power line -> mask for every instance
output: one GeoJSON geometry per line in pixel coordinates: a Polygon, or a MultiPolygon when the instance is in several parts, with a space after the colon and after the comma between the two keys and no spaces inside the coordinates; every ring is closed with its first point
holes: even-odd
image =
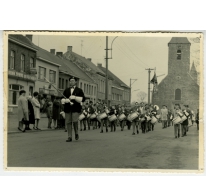
{"type": "Polygon", "coordinates": [[[139,61],[143,63],[144,64],[149,67],[148,65],[141,60],[137,55],[133,53],[131,49],[130,49],[128,45],[127,47],[127,45],[120,37],[120,39],[130,51],[138,60],[139,58],[139,61]]]}
{"type": "MultiPolygon", "coordinates": [[[[116,41],[115,45],[120,51],[121,52],[126,56],[127,56],[128,60],[132,61],[131,60],[133,61],[131,62],[134,62],[136,64],[140,62],[133,60],[133,57],[132,57],[122,49],[118,43],[116,41]]],[[[141,64],[137,64],[139,65],[143,68],[146,68],[141,64]]]]}

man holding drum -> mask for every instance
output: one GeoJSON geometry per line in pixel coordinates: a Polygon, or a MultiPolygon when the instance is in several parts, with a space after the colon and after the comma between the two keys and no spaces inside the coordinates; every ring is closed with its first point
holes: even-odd
{"type": "MultiPolygon", "coordinates": [[[[174,132],[175,138],[179,137],[178,138],[180,137],[180,125],[181,127],[180,123],[174,123],[174,132]]],[[[176,118],[180,118],[180,114],[182,113],[181,108],[179,104],[175,104],[175,108],[174,119],[176,118]]]]}
{"type": "Polygon", "coordinates": [[[67,98],[65,101],[64,109],[65,115],[65,119],[68,135],[68,140],[65,141],[67,142],[71,142],[72,140],[72,123],[75,133],[75,139],[77,140],[79,139],[78,130],[78,121],[81,110],[81,102],[83,102],[85,101],[85,97],[82,89],[76,87],[76,78],[72,77],[70,78],[69,79],[70,87],[65,89],[63,93],[63,95],[67,98]]]}
{"type": "Polygon", "coordinates": [[[190,116],[191,112],[189,109],[189,106],[188,105],[184,105],[185,109],[184,107],[183,114],[186,116],[186,120],[183,121],[181,125],[182,135],[182,137],[187,136],[186,134],[188,126],[188,120],[190,116]]]}

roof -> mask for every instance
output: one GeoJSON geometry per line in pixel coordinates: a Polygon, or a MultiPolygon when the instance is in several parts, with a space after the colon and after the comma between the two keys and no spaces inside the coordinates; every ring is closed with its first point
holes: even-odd
{"type": "Polygon", "coordinates": [[[98,69],[96,65],[89,60],[82,56],[74,52],[71,52],[74,56],[84,63],[97,73],[99,73],[105,76],[105,73],[101,70],[99,68],[98,69]]]}
{"type": "MultiPolygon", "coordinates": [[[[112,79],[113,80],[113,84],[117,85],[121,87],[123,87],[123,86],[127,88],[131,88],[127,85],[115,75],[110,71],[108,69],[108,77],[112,79]]],[[[106,68],[101,66],[102,67],[98,66],[98,68],[102,70],[102,71],[106,73],[106,68]]]]}
{"type": "Polygon", "coordinates": [[[42,48],[35,45],[34,45],[38,51],[37,52],[37,58],[41,58],[42,60],[46,60],[56,65],[57,66],[61,66],[60,62],[59,61],[59,57],[57,57],[57,56],[42,48]]]}
{"type": "Polygon", "coordinates": [[[69,60],[63,59],[65,58],[59,58],[62,59],[58,62],[62,63],[62,66],[60,68],[60,72],[61,70],[65,72],[65,71],[72,75],[72,74],[76,77],[90,82],[94,82],[88,75],[75,64],[69,60]]]}
{"type": "Polygon", "coordinates": [[[9,36],[8,36],[10,40],[13,40],[18,42],[22,44],[23,45],[28,46],[32,48],[36,51],[37,50],[34,44],[25,36],[18,34],[9,34],[9,36]]]}
{"type": "Polygon", "coordinates": [[[172,38],[168,44],[179,44],[177,43],[182,44],[191,44],[187,38],[188,37],[172,37],[172,38]]]}

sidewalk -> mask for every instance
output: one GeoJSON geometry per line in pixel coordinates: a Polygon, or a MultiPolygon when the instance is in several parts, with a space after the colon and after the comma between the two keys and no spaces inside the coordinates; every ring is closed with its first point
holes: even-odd
{"type": "MultiPolygon", "coordinates": [[[[7,122],[8,126],[8,133],[22,133],[22,132],[18,130],[18,124],[17,115],[9,114],[8,113],[8,118],[7,122]]],[[[54,131],[54,129],[49,129],[47,128],[48,124],[48,120],[46,116],[46,114],[41,114],[41,118],[39,122],[39,127],[40,129],[46,131],[44,130],[50,131],[54,131]]],[[[25,131],[28,132],[36,132],[39,130],[33,130],[33,126],[31,123],[30,127],[32,130],[25,131]]],[[[63,131],[63,129],[58,129],[61,130],[63,131]]],[[[53,126],[53,123],[52,124],[53,126]]]]}

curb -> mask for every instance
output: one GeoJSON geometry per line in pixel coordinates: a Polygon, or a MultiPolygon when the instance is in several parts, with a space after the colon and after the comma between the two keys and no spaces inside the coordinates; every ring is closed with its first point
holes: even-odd
{"type": "MultiPolygon", "coordinates": [[[[64,129],[51,129],[43,128],[45,129],[37,130],[26,130],[25,134],[26,133],[31,133],[45,131],[58,131],[62,130],[64,133],[64,129]]],[[[24,133],[22,132],[18,130],[19,131],[11,131],[7,132],[7,134],[11,134],[20,133],[24,133]]]]}

